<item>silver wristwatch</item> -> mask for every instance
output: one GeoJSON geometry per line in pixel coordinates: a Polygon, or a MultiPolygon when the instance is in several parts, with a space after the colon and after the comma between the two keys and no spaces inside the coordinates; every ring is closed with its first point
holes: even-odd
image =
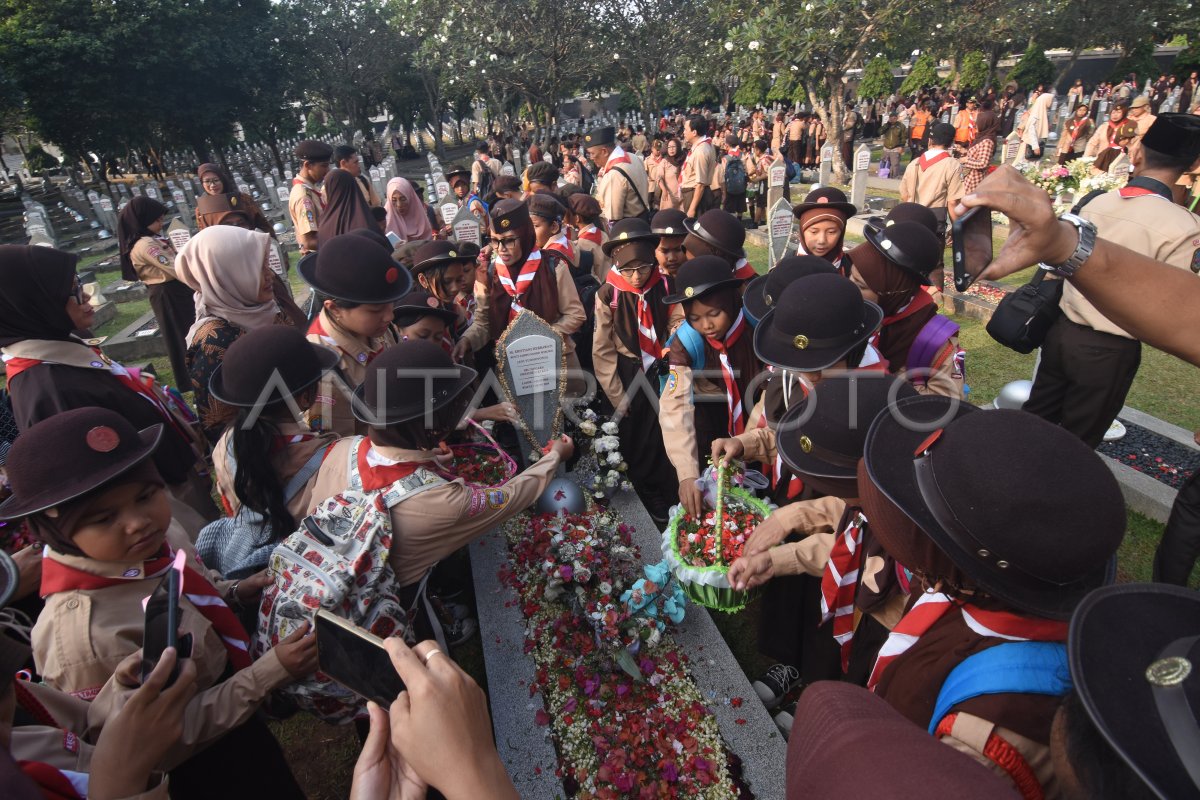
{"type": "Polygon", "coordinates": [[[1040,268],[1062,278],[1071,278],[1092,254],[1096,239],[1096,229],[1095,225],[1079,216],[1071,213],[1064,213],[1057,218],[1072,224],[1078,231],[1079,239],[1074,251],[1065,262],[1055,265],[1048,264],[1043,262],[1039,263],[1040,268]]]}

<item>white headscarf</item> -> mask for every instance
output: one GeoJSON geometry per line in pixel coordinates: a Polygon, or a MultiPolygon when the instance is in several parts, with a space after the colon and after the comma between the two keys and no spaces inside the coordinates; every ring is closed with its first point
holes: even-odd
{"type": "Polygon", "coordinates": [[[196,320],[187,333],[186,343],[190,347],[199,328],[211,318],[223,319],[247,331],[272,324],[279,309],[274,300],[260,303],[259,298],[270,239],[267,233],[233,226],[219,225],[203,229],[180,250],[176,258],[175,267],[180,280],[194,290],[196,320]]]}

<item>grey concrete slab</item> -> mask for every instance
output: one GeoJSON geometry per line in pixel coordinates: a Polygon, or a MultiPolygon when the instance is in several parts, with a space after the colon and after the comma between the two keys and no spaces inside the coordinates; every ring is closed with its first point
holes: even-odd
{"type": "Polygon", "coordinates": [[[1103,460],[1116,476],[1128,508],[1162,523],[1166,522],[1177,494],[1177,490],[1112,458],[1104,457],[1103,460]]]}
{"type": "Polygon", "coordinates": [[[1124,406],[1118,415],[1118,418],[1134,423],[1178,444],[1191,449],[1198,449],[1194,437],[1193,432],[1160,419],[1131,407],[1124,406]]]}
{"type": "MultiPolygon", "coordinates": [[[[495,735],[501,755],[522,798],[551,798],[562,791],[553,773],[558,761],[547,729],[535,726],[532,715],[543,705],[539,695],[530,696],[529,689],[535,670],[533,659],[523,653],[524,623],[519,607],[514,603],[516,593],[501,584],[496,574],[508,561],[506,544],[495,530],[470,548],[495,735]]],[[[691,676],[712,710],[726,745],[743,761],[744,778],[757,798],[784,798],[786,744],[705,608],[689,603],[685,621],[670,632],[680,649],[689,656],[691,676]],[[730,701],[739,697],[745,702],[737,709],[730,701]]],[[[634,538],[646,563],[661,561],[661,537],[634,492],[624,492],[613,498],[612,507],[635,529],[634,538]]]]}

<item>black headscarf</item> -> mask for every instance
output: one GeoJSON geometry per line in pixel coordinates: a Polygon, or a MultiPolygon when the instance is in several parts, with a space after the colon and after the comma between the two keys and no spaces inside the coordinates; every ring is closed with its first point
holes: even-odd
{"type": "Polygon", "coordinates": [[[318,230],[318,242],[323,243],[339,235],[363,228],[378,230],[377,224],[353,174],[345,170],[333,169],[327,175],[323,183],[326,200],[326,205],[320,214],[318,230]]]}
{"type": "Polygon", "coordinates": [[[142,195],[134,196],[120,212],[117,229],[122,277],[128,281],[137,281],[138,277],[131,260],[131,251],[142,237],[154,235],[147,227],[167,214],[167,207],[155,199],[142,195]]]}
{"type": "Polygon", "coordinates": [[[0,245],[0,348],[28,339],[57,340],[68,341],[74,327],[66,311],[66,304],[71,295],[76,275],[77,256],[50,248],[38,246],[0,245]]]}

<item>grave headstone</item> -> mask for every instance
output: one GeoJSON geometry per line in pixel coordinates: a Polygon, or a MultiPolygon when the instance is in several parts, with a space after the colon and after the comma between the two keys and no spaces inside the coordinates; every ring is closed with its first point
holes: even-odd
{"type": "Polygon", "coordinates": [[[438,201],[442,201],[450,195],[450,187],[448,182],[439,174],[435,182],[435,188],[437,199],[438,201]]]}
{"type": "Polygon", "coordinates": [[[167,235],[177,253],[182,250],[191,238],[191,234],[189,226],[179,219],[175,218],[167,226],[167,235]]]}
{"type": "Polygon", "coordinates": [[[768,171],[768,185],[767,204],[768,208],[773,208],[776,202],[784,196],[786,180],[786,163],[782,153],[777,153],[774,157],[768,171]]]}
{"type": "Polygon", "coordinates": [[[561,435],[563,416],[562,400],[565,388],[565,376],[562,338],[543,320],[529,310],[522,310],[517,317],[499,337],[495,347],[501,387],[506,400],[518,408],[518,424],[532,447],[539,450],[551,439],[561,435]]]}
{"type": "Polygon", "coordinates": [[[770,208],[768,219],[769,243],[769,268],[773,268],[787,253],[788,244],[791,237],[795,221],[791,205],[788,201],[781,197],[770,208]]]}
{"type": "Polygon", "coordinates": [[[284,259],[280,252],[281,245],[273,239],[269,244],[267,256],[268,260],[268,266],[282,279],[285,286],[288,285],[284,259]]]}
{"type": "Polygon", "coordinates": [[[440,207],[440,213],[444,225],[451,226],[459,210],[457,203],[452,201],[442,203],[440,207]]]}
{"type": "Polygon", "coordinates": [[[851,203],[860,209],[864,207],[866,200],[867,188],[869,177],[869,169],[871,158],[871,151],[867,144],[863,144],[855,151],[851,189],[851,203]]]}
{"type": "Polygon", "coordinates": [[[480,220],[465,206],[458,210],[451,223],[453,239],[463,243],[472,242],[478,246],[482,245],[480,220]]]}
{"type": "Polygon", "coordinates": [[[508,176],[514,176],[515,172],[512,163],[505,162],[501,168],[501,174],[508,176]]]}
{"type": "Polygon", "coordinates": [[[819,182],[822,186],[829,185],[832,179],[832,169],[833,149],[832,145],[827,144],[820,150],[820,159],[819,182]]]}
{"type": "Polygon", "coordinates": [[[1002,161],[1003,164],[1012,164],[1017,158],[1021,148],[1021,143],[1020,139],[1014,131],[1008,135],[1005,140],[1002,161]]]}

